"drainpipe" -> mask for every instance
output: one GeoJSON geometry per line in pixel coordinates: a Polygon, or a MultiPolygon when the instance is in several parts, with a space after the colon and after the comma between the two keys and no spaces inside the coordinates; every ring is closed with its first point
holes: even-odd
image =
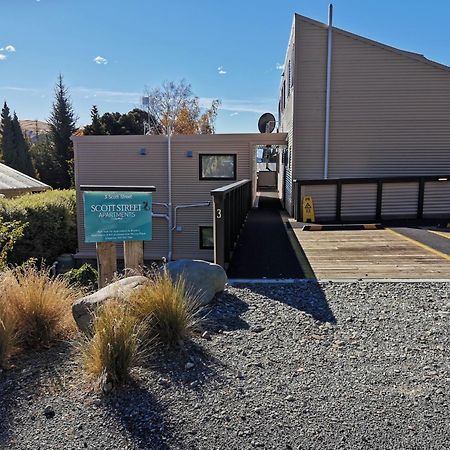
{"type": "Polygon", "coordinates": [[[329,139],[330,117],[330,109],[331,87],[331,76],[332,54],[332,30],[333,10],[333,6],[334,5],[330,4],[328,14],[328,29],[327,52],[326,80],[326,92],[325,115],[325,125],[324,148],[324,167],[323,178],[328,179],[329,148],[329,139]]]}
{"type": "Polygon", "coordinates": [[[172,261],[173,247],[173,230],[172,232],[173,224],[173,219],[172,196],[172,160],[171,137],[172,131],[170,125],[168,128],[168,261],[172,261]]]}

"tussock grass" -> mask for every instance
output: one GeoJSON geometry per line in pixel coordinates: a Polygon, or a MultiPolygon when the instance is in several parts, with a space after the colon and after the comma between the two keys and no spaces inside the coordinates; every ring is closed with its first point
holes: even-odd
{"type": "Polygon", "coordinates": [[[0,302],[8,306],[14,319],[19,344],[27,348],[46,347],[57,340],[67,338],[76,328],[71,313],[72,302],[78,297],[79,293],[76,289],[70,287],[69,283],[61,278],[52,278],[45,268],[40,269],[33,265],[25,265],[25,266],[9,270],[3,275],[0,285],[0,302]]]}
{"type": "Polygon", "coordinates": [[[143,346],[143,339],[145,335],[145,324],[137,322],[136,317],[129,311],[129,305],[112,301],[105,304],[97,310],[93,326],[93,336],[84,340],[81,345],[83,365],[86,372],[103,386],[107,383],[111,383],[116,386],[124,384],[129,377],[131,368],[135,367],[149,350],[149,345],[143,346]]]}
{"type": "Polygon", "coordinates": [[[173,281],[168,272],[164,270],[163,274],[156,274],[149,280],[148,284],[137,290],[129,297],[130,305],[137,321],[147,323],[147,329],[148,337],[168,346],[174,346],[181,340],[187,337],[198,327],[200,320],[198,315],[199,305],[195,294],[187,289],[183,277],[173,281]]]}
{"type": "Polygon", "coordinates": [[[15,331],[16,329],[14,317],[10,308],[0,299],[0,368],[6,368],[8,360],[14,349],[15,345],[15,331]]]}

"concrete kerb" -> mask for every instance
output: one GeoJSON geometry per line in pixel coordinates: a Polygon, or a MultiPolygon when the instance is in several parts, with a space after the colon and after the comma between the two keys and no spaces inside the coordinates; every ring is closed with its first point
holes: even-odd
{"type": "Polygon", "coordinates": [[[385,229],[381,224],[331,224],[327,225],[313,224],[310,225],[305,225],[302,227],[302,231],[343,231],[352,230],[350,231],[357,230],[370,230],[385,229]]]}
{"type": "Polygon", "coordinates": [[[321,284],[334,283],[397,283],[401,284],[410,283],[418,284],[423,283],[450,283],[450,279],[430,279],[426,278],[422,279],[408,279],[394,278],[390,279],[386,278],[369,278],[359,279],[355,278],[341,279],[311,279],[306,278],[302,279],[229,279],[227,285],[234,286],[244,284],[276,284],[280,285],[284,284],[289,285],[296,284],[317,283],[321,284]]]}

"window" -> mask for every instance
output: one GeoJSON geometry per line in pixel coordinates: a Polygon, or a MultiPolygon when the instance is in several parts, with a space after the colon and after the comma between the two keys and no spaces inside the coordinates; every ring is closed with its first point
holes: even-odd
{"type": "Polygon", "coordinates": [[[212,249],[214,248],[214,244],[213,227],[209,226],[199,226],[200,249],[212,249]]]}
{"type": "Polygon", "coordinates": [[[199,162],[200,180],[236,180],[236,154],[199,154],[199,162]]]}

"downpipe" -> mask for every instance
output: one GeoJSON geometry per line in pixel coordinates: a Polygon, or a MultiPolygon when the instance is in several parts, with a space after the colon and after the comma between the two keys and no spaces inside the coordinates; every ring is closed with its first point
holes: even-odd
{"type": "Polygon", "coordinates": [[[328,178],[329,154],[329,142],[330,120],[330,110],[331,88],[331,76],[332,54],[332,34],[333,12],[333,5],[329,4],[328,27],[327,50],[326,82],[326,90],[325,113],[324,147],[324,159],[323,178],[326,179],[328,178]]]}
{"type": "Polygon", "coordinates": [[[172,188],[172,158],[171,137],[172,131],[169,125],[168,132],[168,206],[167,204],[168,212],[168,259],[169,263],[172,259],[173,251],[173,233],[172,229],[173,227],[172,188]]]}

